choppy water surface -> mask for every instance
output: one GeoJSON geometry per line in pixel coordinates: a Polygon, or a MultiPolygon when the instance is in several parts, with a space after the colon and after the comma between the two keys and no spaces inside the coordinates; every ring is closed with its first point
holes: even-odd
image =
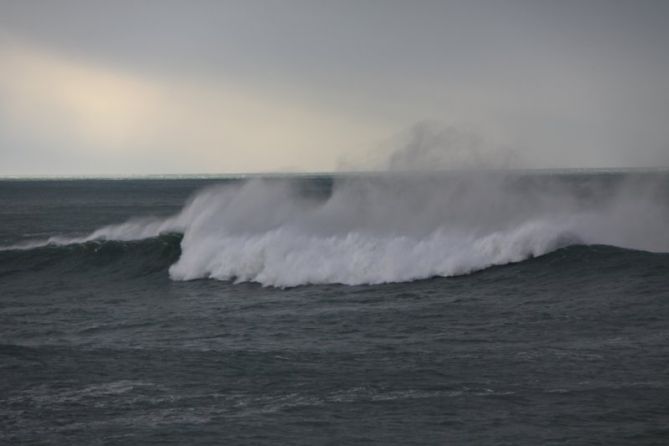
{"type": "Polygon", "coordinates": [[[665,444],[669,439],[669,182],[666,174],[641,174],[504,176],[490,173],[484,177],[381,177],[281,179],[244,181],[158,180],[1,181],[0,195],[0,444],[665,444]]]}

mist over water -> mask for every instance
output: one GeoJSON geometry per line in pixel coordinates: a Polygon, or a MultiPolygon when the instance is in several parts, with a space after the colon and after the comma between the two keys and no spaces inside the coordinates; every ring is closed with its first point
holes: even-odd
{"type": "Polygon", "coordinates": [[[370,149],[362,151],[355,156],[341,157],[338,166],[340,172],[367,172],[412,173],[441,172],[458,170],[523,169],[532,165],[528,160],[527,153],[488,135],[483,131],[470,126],[460,126],[434,120],[421,120],[406,128],[370,149]]]}
{"type": "Polygon", "coordinates": [[[256,179],[207,187],[194,194],[179,213],[167,218],[139,218],[101,228],[84,237],[56,237],[22,246],[27,248],[48,244],[82,243],[95,240],[140,240],[172,232],[182,233],[181,256],[168,271],[173,280],[209,278],[284,287],[311,284],[338,283],[352,285],[410,281],[424,278],[465,274],[492,266],[525,260],[573,244],[600,244],[632,249],[660,252],[669,251],[669,214],[667,181],[662,175],[565,175],[512,173],[508,171],[472,171],[446,173],[415,173],[344,176],[322,181],[317,188],[297,179],[256,179]]]}

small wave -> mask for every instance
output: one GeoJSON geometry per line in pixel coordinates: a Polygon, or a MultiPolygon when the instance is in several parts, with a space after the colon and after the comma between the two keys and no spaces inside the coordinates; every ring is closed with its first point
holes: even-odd
{"type": "Polygon", "coordinates": [[[176,218],[159,219],[155,218],[136,218],[121,224],[111,225],[105,226],[94,231],[90,234],[78,237],[56,236],[52,236],[44,239],[32,240],[4,246],[0,246],[0,251],[26,251],[40,248],[57,247],[91,244],[107,241],[118,242],[125,242],[136,241],[159,237],[160,235],[174,233],[180,233],[183,229],[176,218]]]}
{"type": "Polygon", "coordinates": [[[115,241],[126,242],[158,237],[167,233],[183,233],[178,258],[168,269],[173,280],[209,278],[281,287],[335,283],[354,285],[409,281],[431,277],[462,275],[492,266],[522,261],[574,244],[601,244],[633,249],[664,252],[669,250],[669,208],[653,182],[621,182],[614,184],[593,176],[576,180],[549,176],[525,177],[485,173],[469,173],[445,178],[400,176],[365,178],[340,178],[320,193],[306,193],[295,180],[269,180],[257,179],[205,188],[194,195],[179,213],[166,219],[143,218],[101,228],[84,237],[52,237],[46,240],[1,248],[5,250],[24,250],[115,241]]]}
{"type": "Polygon", "coordinates": [[[181,234],[167,233],[153,238],[127,241],[111,240],[94,240],[78,243],[54,244],[40,244],[32,248],[18,249],[8,249],[0,252],[0,277],[25,272],[35,273],[44,270],[54,271],[58,273],[73,272],[80,274],[90,271],[98,271],[103,272],[118,271],[135,276],[140,276],[165,271],[180,255],[181,234]]]}

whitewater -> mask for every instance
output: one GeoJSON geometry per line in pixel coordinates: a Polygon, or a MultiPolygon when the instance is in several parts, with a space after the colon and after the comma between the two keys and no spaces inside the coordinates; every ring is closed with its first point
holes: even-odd
{"type": "Polygon", "coordinates": [[[208,278],[236,282],[256,282],[266,286],[285,287],[313,284],[361,285],[411,281],[439,276],[446,277],[465,274],[542,255],[570,245],[609,245],[623,248],[656,252],[669,252],[669,213],[666,184],[651,175],[619,179],[602,174],[586,177],[564,175],[518,174],[490,171],[473,171],[438,175],[412,174],[337,176],[322,190],[310,190],[297,178],[259,178],[208,186],[196,192],[177,214],[167,217],[138,216],[122,223],[104,226],[88,234],[73,237],[66,234],[7,246],[1,250],[13,250],[108,241],[132,241],[152,238],[168,233],[183,233],[180,258],[169,269],[170,278],[178,281],[208,278]]]}

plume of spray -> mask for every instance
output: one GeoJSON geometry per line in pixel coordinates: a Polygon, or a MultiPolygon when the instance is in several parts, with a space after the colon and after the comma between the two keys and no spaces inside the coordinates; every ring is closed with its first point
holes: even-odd
{"type": "Polygon", "coordinates": [[[414,280],[428,277],[464,274],[494,265],[520,261],[574,243],[607,244],[629,248],[659,251],[669,250],[669,237],[666,230],[669,217],[668,209],[640,194],[648,185],[623,182],[612,186],[592,180],[566,184],[569,180],[538,177],[511,178],[505,174],[472,172],[441,177],[390,176],[350,178],[336,181],[331,194],[322,201],[305,198],[288,183],[258,180],[240,185],[208,190],[207,195],[221,207],[203,217],[194,207],[186,210],[198,216],[185,231],[182,257],[169,271],[173,278],[183,280],[205,277],[227,280],[254,281],[267,285],[286,286],[320,283],[368,284],[414,280]]]}
{"type": "Polygon", "coordinates": [[[480,133],[470,130],[440,124],[433,121],[420,121],[398,136],[398,141],[391,145],[389,152],[385,157],[386,161],[384,168],[391,172],[401,171],[408,172],[429,172],[454,170],[517,169],[522,167],[521,157],[517,151],[507,146],[493,144],[480,133]]]}
{"type": "Polygon", "coordinates": [[[507,169],[517,169],[525,167],[525,163],[519,151],[507,145],[494,143],[480,131],[476,131],[471,128],[442,124],[436,121],[425,120],[418,122],[379,145],[375,149],[364,152],[354,157],[344,157],[339,160],[339,172],[358,172],[415,173],[438,172],[458,170],[507,169]]]}

